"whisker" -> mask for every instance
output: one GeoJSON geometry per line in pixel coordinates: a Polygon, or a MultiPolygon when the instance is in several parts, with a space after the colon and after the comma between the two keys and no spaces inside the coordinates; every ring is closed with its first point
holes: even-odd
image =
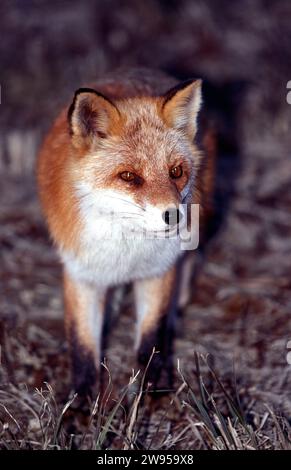
{"type": "Polygon", "coordinates": [[[147,211],[141,206],[137,204],[130,201],[127,201],[127,200],[116,196],[106,195],[106,197],[111,197],[109,198],[120,200],[128,204],[132,205],[145,212],[147,211]]]}
{"type": "Polygon", "coordinates": [[[121,215],[119,214],[124,215],[122,214],[126,215],[130,215],[134,216],[145,217],[143,214],[132,212],[116,212],[116,215],[121,215]]]}
{"type": "Polygon", "coordinates": [[[120,219],[126,220],[130,219],[131,220],[135,220],[135,217],[131,217],[127,216],[125,217],[120,217],[120,219]]]}
{"type": "Polygon", "coordinates": [[[144,218],[144,215],[142,214],[131,212],[117,212],[111,211],[113,212],[107,212],[109,213],[104,212],[99,215],[108,216],[113,216],[117,217],[124,216],[124,215],[131,216],[133,218],[141,217],[144,218]]]}
{"type": "MultiPolygon", "coordinates": [[[[125,203],[133,206],[144,212],[146,212],[146,209],[145,209],[141,206],[137,204],[127,200],[120,197],[110,195],[106,195],[106,197],[114,199],[119,200],[125,203]]],[[[78,195],[78,199],[81,200],[87,199],[87,198],[91,196],[91,193],[89,192],[85,192],[87,193],[79,194],[78,195]]],[[[95,205],[94,204],[94,202],[89,205],[91,206],[95,205]]]]}

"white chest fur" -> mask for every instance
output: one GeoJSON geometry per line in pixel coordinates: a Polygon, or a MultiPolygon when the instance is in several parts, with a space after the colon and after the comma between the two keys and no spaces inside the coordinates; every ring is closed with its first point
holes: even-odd
{"type": "Polygon", "coordinates": [[[180,246],[178,240],[146,240],[98,240],[87,247],[85,251],[78,256],[68,253],[62,253],[62,258],[69,272],[75,277],[83,281],[92,282],[105,287],[133,281],[139,279],[159,276],[166,272],[175,262],[180,252],[180,246]]]}
{"type": "Polygon", "coordinates": [[[107,287],[140,279],[159,276],[166,272],[175,262],[181,252],[180,241],[178,237],[170,238],[155,238],[150,231],[164,229],[164,223],[160,215],[161,211],[151,208],[142,213],[133,205],[132,200],[128,200],[113,192],[103,191],[93,193],[91,189],[83,186],[78,188],[78,192],[81,196],[80,210],[83,224],[83,230],[80,236],[80,247],[77,253],[61,252],[62,259],[67,269],[75,278],[107,287]],[[141,232],[141,226],[147,226],[148,232],[141,232]]]}

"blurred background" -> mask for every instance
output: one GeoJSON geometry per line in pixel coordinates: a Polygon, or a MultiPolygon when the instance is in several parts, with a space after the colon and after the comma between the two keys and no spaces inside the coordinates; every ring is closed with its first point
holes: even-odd
{"type": "MultiPolygon", "coordinates": [[[[34,176],[35,159],[42,137],[61,107],[70,100],[75,89],[120,66],[148,66],[161,69],[181,79],[201,76],[204,80],[204,98],[206,114],[216,130],[218,142],[218,177],[217,181],[215,231],[205,250],[197,257],[199,266],[193,285],[192,301],[178,321],[174,356],[181,359],[186,372],[193,375],[194,367],[193,351],[212,355],[213,364],[233,394],[233,362],[236,366],[237,390],[250,423],[259,423],[266,413],[265,403],[287,420],[291,418],[290,367],[287,362],[287,343],[291,338],[291,279],[290,275],[291,223],[290,217],[291,197],[291,107],[287,102],[287,83],[291,78],[291,3],[287,0],[245,0],[241,2],[198,0],[100,0],[94,1],[0,0],[0,74],[1,94],[0,117],[0,332],[2,358],[0,398],[13,407],[13,399],[26,384],[26,399],[36,406],[29,391],[49,380],[60,394],[68,384],[67,350],[62,326],[61,269],[48,237],[38,204],[34,176]]],[[[126,345],[131,344],[131,327],[133,315],[130,298],[124,298],[121,318],[117,320],[107,354],[117,385],[127,380],[131,365],[126,345]]],[[[188,418],[178,407],[169,421],[173,433],[178,435],[188,418]]],[[[18,400],[14,411],[23,426],[35,431],[18,400]]],[[[155,424],[162,409],[161,405],[150,417],[155,424]]],[[[269,440],[272,426],[266,418],[266,435],[269,440]]],[[[195,445],[197,437],[192,434],[185,445],[195,445]]]]}

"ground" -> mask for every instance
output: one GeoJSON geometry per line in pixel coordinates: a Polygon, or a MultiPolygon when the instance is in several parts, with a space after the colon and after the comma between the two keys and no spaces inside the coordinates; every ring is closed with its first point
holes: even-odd
{"type": "Polygon", "coordinates": [[[28,2],[29,17],[19,2],[1,2],[1,29],[6,39],[0,44],[1,72],[0,200],[1,292],[0,303],[1,379],[0,388],[0,448],[125,448],[138,447],[185,449],[214,448],[286,448],[290,447],[291,386],[291,367],[287,360],[287,344],[291,337],[291,290],[290,267],[291,229],[291,183],[290,136],[291,108],[286,101],[290,57],[287,52],[290,41],[290,4],[286,1],[274,2],[246,1],[244,11],[229,5],[220,11],[209,2],[158,2],[148,2],[147,8],[128,0],[113,9],[115,2],[87,2],[86,8],[75,2],[64,2],[56,9],[48,2],[28,2]],[[217,131],[219,143],[215,227],[207,245],[198,254],[191,301],[176,321],[175,360],[176,372],[174,391],[158,399],[144,392],[141,399],[134,384],[127,388],[132,372],[133,312],[130,292],[125,294],[118,314],[112,320],[106,362],[112,380],[107,397],[99,398],[89,414],[82,413],[71,399],[67,348],[62,319],[61,267],[48,236],[38,203],[34,179],[34,166],[38,145],[59,104],[68,100],[72,90],[98,73],[122,64],[158,66],[181,77],[202,76],[205,80],[205,105],[217,131]]]}

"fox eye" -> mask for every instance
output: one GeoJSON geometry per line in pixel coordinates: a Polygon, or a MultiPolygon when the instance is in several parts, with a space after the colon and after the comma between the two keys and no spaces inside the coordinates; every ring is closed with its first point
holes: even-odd
{"type": "Polygon", "coordinates": [[[125,171],[119,174],[119,175],[121,179],[127,182],[131,182],[135,180],[136,179],[136,175],[132,172],[128,171],[125,171]]]}
{"type": "Polygon", "coordinates": [[[183,174],[183,170],[182,165],[178,165],[178,166],[171,168],[170,172],[170,176],[172,179],[176,179],[180,178],[183,174]]]}

